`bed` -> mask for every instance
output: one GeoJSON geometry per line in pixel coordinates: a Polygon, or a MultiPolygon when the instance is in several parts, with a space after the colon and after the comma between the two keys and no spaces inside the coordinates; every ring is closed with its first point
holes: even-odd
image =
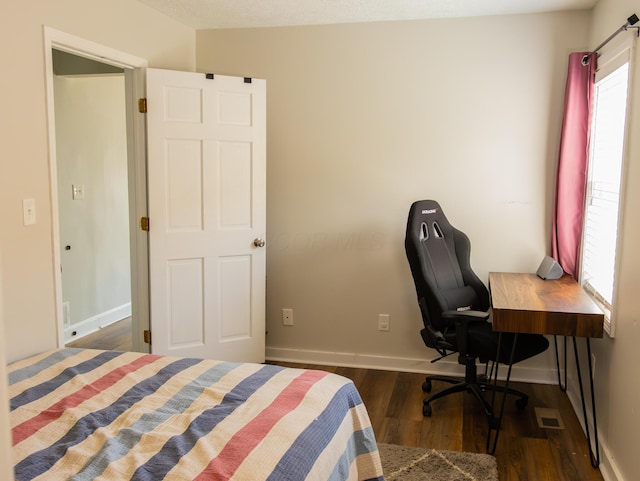
{"type": "Polygon", "coordinates": [[[368,414],[353,383],[344,377],[322,371],[294,369],[268,365],[172,357],[138,353],[66,348],[48,352],[9,365],[9,391],[16,481],[39,480],[204,480],[383,480],[378,450],[368,414]]]}

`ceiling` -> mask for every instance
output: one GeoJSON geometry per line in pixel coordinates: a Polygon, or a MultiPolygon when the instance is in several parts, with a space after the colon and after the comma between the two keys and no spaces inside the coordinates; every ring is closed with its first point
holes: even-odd
{"type": "Polygon", "coordinates": [[[303,25],[369,22],[433,18],[517,14],[568,10],[591,9],[597,0],[137,0],[190,27],[198,29],[245,28],[303,25]]]}

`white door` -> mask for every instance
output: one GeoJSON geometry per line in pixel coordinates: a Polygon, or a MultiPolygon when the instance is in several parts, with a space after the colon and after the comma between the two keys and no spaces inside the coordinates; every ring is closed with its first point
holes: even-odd
{"type": "Polygon", "coordinates": [[[147,69],[148,185],[150,229],[149,236],[150,292],[152,352],[159,354],[250,362],[265,362],[265,268],[266,250],[262,241],[265,235],[266,199],[266,84],[264,80],[222,76],[207,78],[206,74],[147,69]]]}

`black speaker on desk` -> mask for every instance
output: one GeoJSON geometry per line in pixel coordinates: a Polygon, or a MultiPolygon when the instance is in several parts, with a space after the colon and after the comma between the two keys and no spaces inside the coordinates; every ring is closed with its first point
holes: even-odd
{"type": "Polygon", "coordinates": [[[539,277],[545,280],[552,280],[559,279],[565,273],[559,263],[549,256],[545,256],[536,273],[538,277],[539,277]]]}

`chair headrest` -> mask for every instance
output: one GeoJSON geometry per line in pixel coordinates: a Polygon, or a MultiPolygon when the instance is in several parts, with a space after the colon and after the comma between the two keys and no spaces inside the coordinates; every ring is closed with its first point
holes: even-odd
{"type": "Polygon", "coordinates": [[[421,239],[428,233],[420,232],[422,224],[425,224],[430,232],[435,222],[442,233],[449,233],[452,228],[443,211],[438,202],[434,200],[421,200],[413,203],[410,208],[407,226],[407,238],[420,234],[421,239]]]}

